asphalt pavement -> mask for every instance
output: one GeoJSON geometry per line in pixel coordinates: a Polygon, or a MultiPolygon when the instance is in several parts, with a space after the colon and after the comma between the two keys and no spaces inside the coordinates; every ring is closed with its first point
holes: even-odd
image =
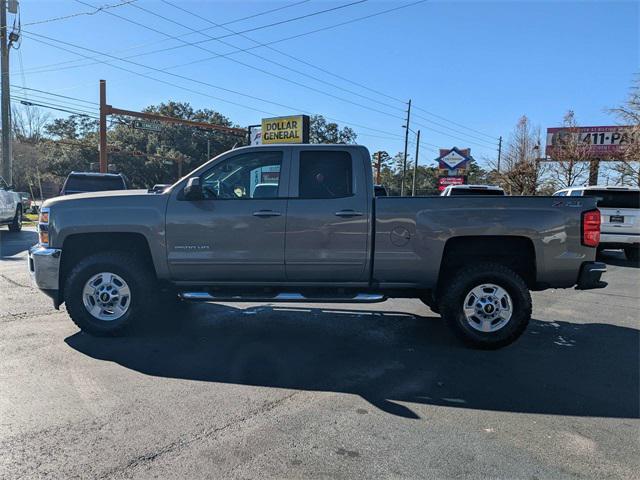
{"type": "Polygon", "coordinates": [[[395,299],[371,305],[303,304],[198,304],[124,338],[101,339],[80,333],[62,309],[54,310],[49,299],[30,285],[26,268],[26,248],[37,240],[33,230],[15,234],[0,230],[0,478],[434,478],[559,479],[590,478],[640,479],[640,271],[617,252],[606,252],[608,289],[591,291],[553,290],[533,293],[535,320],[517,343],[497,351],[478,351],[464,347],[452,336],[439,317],[417,300],[395,299]]]}

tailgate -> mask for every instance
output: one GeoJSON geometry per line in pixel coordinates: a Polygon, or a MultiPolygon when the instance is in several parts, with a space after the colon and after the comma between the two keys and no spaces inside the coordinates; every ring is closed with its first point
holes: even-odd
{"type": "Polygon", "coordinates": [[[636,234],[640,235],[640,209],[620,208],[601,208],[600,209],[602,221],[602,233],[610,233],[614,234],[619,233],[632,234],[636,234]]]}

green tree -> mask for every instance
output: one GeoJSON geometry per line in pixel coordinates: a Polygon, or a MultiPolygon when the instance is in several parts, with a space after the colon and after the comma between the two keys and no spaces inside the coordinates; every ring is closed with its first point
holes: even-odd
{"type": "Polygon", "coordinates": [[[321,115],[314,115],[310,117],[310,143],[319,144],[351,144],[355,143],[357,136],[356,132],[349,127],[344,127],[340,128],[338,124],[333,122],[329,122],[321,115]]]}

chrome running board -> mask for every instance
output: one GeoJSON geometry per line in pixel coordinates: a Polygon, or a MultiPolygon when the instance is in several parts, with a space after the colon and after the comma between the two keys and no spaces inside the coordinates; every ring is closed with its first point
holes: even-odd
{"type": "Polygon", "coordinates": [[[179,297],[185,301],[204,302],[293,302],[316,303],[372,303],[386,301],[385,295],[374,293],[360,293],[352,295],[320,296],[308,295],[301,293],[288,293],[284,292],[271,295],[247,295],[219,292],[221,293],[197,292],[180,292],[179,297]]]}

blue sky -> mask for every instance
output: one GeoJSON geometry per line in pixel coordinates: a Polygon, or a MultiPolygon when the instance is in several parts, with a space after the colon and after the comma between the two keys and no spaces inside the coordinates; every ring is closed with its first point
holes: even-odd
{"type": "MultiPolygon", "coordinates": [[[[417,115],[410,127],[422,130],[423,160],[436,158],[436,147],[470,147],[476,159],[493,158],[498,136],[507,137],[520,116],[525,114],[541,129],[559,124],[565,111],[572,108],[582,125],[616,124],[606,109],[623,102],[639,69],[639,2],[487,1],[430,1],[277,44],[228,56],[246,65],[242,65],[222,56],[201,62],[196,60],[289,37],[408,4],[416,0],[381,1],[371,0],[329,12],[246,33],[245,39],[157,0],[142,0],[107,10],[158,31],[154,32],[103,12],[31,25],[27,24],[93,10],[90,6],[114,5],[123,0],[21,0],[21,17],[24,33],[21,49],[11,51],[12,84],[98,101],[98,79],[107,79],[109,104],[133,110],[171,99],[191,102],[194,107],[215,108],[243,127],[271,114],[319,113],[353,126],[361,144],[393,154],[403,149],[403,100],[411,98],[417,115]],[[193,61],[197,63],[167,70],[187,78],[179,78],[103,56],[101,60],[175,85],[163,84],[35,41],[39,39],[94,58],[97,54],[39,37],[35,34],[120,57],[158,50],[162,51],[129,59],[156,70],[193,61]],[[206,36],[226,38],[199,44],[202,50],[168,38],[180,35],[184,43],[211,39],[188,29],[207,29],[206,36]],[[343,77],[339,78],[285,56],[281,52],[343,77]],[[136,5],[183,24],[177,25],[134,7],[136,5]],[[301,73],[291,71],[266,60],[277,62],[301,73]]],[[[226,25],[236,32],[348,4],[356,0],[289,2],[254,1],[170,0],[185,9],[218,24],[292,4],[297,5],[226,25]]],[[[34,102],[42,100],[32,92],[26,95],[34,102]]],[[[18,87],[11,94],[25,97],[18,87]]]]}

